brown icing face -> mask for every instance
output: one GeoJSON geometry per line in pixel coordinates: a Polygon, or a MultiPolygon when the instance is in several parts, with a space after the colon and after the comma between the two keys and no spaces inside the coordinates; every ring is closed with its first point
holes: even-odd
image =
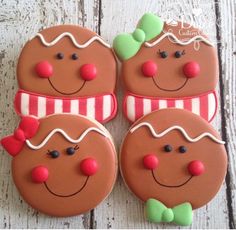
{"type": "Polygon", "coordinates": [[[95,33],[85,28],[71,25],[62,25],[49,28],[42,31],[25,45],[20,55],[17,70],[17,75],[19,87],[24,90],[45,95],[63,97],[90,96],[107,93],[111,93],[114,91],[116,80],[116,62],[112,51],[104,41],[95,33]],[[92,39],[98,39],[99,40],[91,41],[91,45],[86,43],[92,39]],[[86,47],[79,48],[75,46],[77,45],[86,47]]]}
{"type": "Polygon", "coordinates": [[[26,144],[18,155],[14,157],[12,163],[13,179],[24,200],[34,208],[49,215],[56,216],[69,216],[81,214],[94,208],[103,200],[104,200],[111,191],[116,179],[117,167],[116,153],[110,137],[104,127],[82,116],[63,114],[65,115],[52,115],[39,120],[40,124],[37,134],[29,140],[33,148],[26,144]],[[47,136],[55,129],[61,129],[63,131],[54,133],[47,141],[47,136]],[[70,138],[76,140],[80,138],[80,142],[76,143],[71,143],[70,138]],[[32,149],[39,145],[39,149],[32,149]],[[69,137],[62,133],[65,132],[69,137]]]}
{"type": "Polygon", "coordinates": [[[156,97],[175,98],[193,96],[199,95],[214,90],[216,86],[218,78],[218,61],[216,51],[214,47],[202,41],[194,41],[187,45],[182,45],[174,40],[172,35],[173,35],[183,42],[188,41],[196,36],[200,35],[208,40],[205,35],[203,35],[201,31],[192,27],[188,28],[186,23],[182,29],[181,23],[175,26],[170,26],[165,23],[164,25],[163,32],[154,39],[147,43],[152,43],[156,41],[164,35],[164,33],[171,33],[171,35],[166,37],[155,45],[151,47],[148,47],[144,44],[135,56],[127,60],[122,62],[122,75],[126,89],[133,94],[152,97],[156,97]]]}
{"type": "Polygon", "coordinates": [[[149,114],[137,121],[131,128],[124,140],[121,152],[120,159],[121,171],[126,184],[137,197],[144,201],[150,198],[154,198],[164,203],[168,208],[186,202],[190,202],[194,210],[206,204],[215,196],[221,185],[226,174],[227,162],[227,154],[218,134],[207,122],[200,117],[188,111],[179,109],[163,109],[149,114]],[[209,135],[200,139],[200,137],[203,133],[209,135]],[[155,137],[155,135],[162,135],[162,137],[155,137]],[[169,129],[166,134],[162,132],[169,129]]]}

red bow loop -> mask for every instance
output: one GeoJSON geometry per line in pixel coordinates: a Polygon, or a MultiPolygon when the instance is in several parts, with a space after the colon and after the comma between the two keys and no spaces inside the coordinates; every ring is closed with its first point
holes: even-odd
{"type": "Polygon", "coordinates": [[[21,121],[18,128],[14,131],[14,134],[3,138],[1,141],[2,146],[5,148],[8,153],[14,157],[15,156],[21,151],[24,145],[25,140],[31,138],[36,134],[39,127],[39,121],[36,119],[32,117],[22,117],[21,121]]]}

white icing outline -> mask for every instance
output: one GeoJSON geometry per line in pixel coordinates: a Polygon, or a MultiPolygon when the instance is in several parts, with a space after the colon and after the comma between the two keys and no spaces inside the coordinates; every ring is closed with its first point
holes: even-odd
{"type": "Polygon", "coordinates": [[[200,140],[205,137],[208,137],[214,141],[219,144],[225,144],[225,142],[221,140],[218,139],[210,133],[206,132],[194,138],[191,138],[183,128],[179,126],[172,126],[160,133],[161,134],[156,133],[156,132],[150,123],[146,122],[142,122],[131,129],[130,132],[132,133],[138,129],[143,126],[147,126],[151,132],[152,135],[156,138],[160,138],[167,134],[168,133],[173,130],[179,130],[183,135],[189,142],[196,142],[200,140]]]}
{"type": "Polygon", "coordinates": [[[95,36],[91,38],[83,44],[78,44],[75,38],[72,34],[68,32],[64,32],[58,36],[53,40],[51,42],[47,42],[42,34],[38,33],[37,33],[35,37],[39,37],[41,41],[45,46],[50,47],[54,45],[58,42],[63,38],[67,36],[70,38],[75,47],[80,48],[85,48],[95,41],[99,41],[102,44],[108,48],[111,48],[111,46],[102,39],[100,37],[96,36],[95,36]]]}
{"type": "Polygon", "coordinates": [[[93,131],[97,132],[102,135],[106,137],[107,138],[109,138],[108,134],[103,131],[99,129],[94,127],[90,127],[82,133],[78,139],[74,139],[70,137],[69,136],[65,131],[59,128],[57,128],[51,131],[43,141],[38,145],[33,145],[27,138],[26,143],[28,146],[28,147],[32,149],[37,150],[43,147],[55,133],[59,133],[63,135],[65,139],[66,139],[70,142],[76,144],[82,141],[85,136],[90,132],[93,131]]]}
{"type": "Polygon", "coordinates": [[[155,41],[151,43],[147,42],[145,42],[145,46],[150,48],[154,46],[160,42],[165,38],[168,37],[168,39],[172,42],[176,43],[180,45],[188,45],[193,42],[194,42],[194,46],[195,50],[199,50],[199,47],[196,47],[195,44],[201,42],[203,42],[210,46],[214,46],[213,43],[212,43],[204,37],[200,35],[196,35],[196,36],[188,40],[184,41],[179,40],[173,33],[169,32],[168,32],[166,33],[165,33],[159,38],[155,41]]]}

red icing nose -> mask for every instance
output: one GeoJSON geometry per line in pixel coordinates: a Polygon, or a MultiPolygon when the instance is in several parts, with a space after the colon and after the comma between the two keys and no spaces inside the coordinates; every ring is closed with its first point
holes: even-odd
{"type": "Polygon", "coordinates": [[[31,175],[33,182],[37,183],[41,183],[45,182],[48,178],[49,174],[49,172],[47,168],[43,166],[38,166],[34,168],[33,169],[31,173],[31,175]]]}
{"type": "Polygon", "coordinates": [[[80,69],[80,74],[83,79],[87,81],[93,80],[96,76],[97,74],[97,70],[95,66],[96,65],[90,64],[87,64],[83,65],[80,69]]]}
{"type": "Polygon", "coordinates": [[[152,77],[156,75],[157,73],[157,64],[155,62],[151,61],[145,61],[147,62],[143,63],[141,69],[144,76],[148,77],[152,77]]]}
{"type": "Polygon", "coordinates": [[[35,70],[38,76],[43,78],[47,78],[53,75],[53,68],[51,64],[47,61],[43,61],[39,62],[37,65],[36,63],[35,70]]]}
{"type": "Polygon", "coordinates": [[[156,168],[157,168],[159,162],[157,156],[153,154],[149,154],[145,156],[144,156],[143,160],[143,164],[146,169],[148,169],[152,170],[156,168]]]}
{"type": "Polygon", "coordinates": [[[92,158],[87,158],[83,160],[80,164],[80,168],[84,175],[90,176],[94,175],[97,171],[98,169],[98,165],[96,160],[92,158]]]}
{"type": "Polygon", "coordinates": [[[183,68],[183,72],[186,77],[189,78],[193,78],[198,76],[200,72],[200,67],[198,63],[194,61],[193,61],[186,63],[183,68]]]}
{"type": "Polygon", "coordinates": [[[204,165],[201,161],[197,160],[193,160],[195,161],[190,162],[188,166],[188,170],[190,174],[194,176],[198,176],[204,173],[205,169],[204,165]]]}

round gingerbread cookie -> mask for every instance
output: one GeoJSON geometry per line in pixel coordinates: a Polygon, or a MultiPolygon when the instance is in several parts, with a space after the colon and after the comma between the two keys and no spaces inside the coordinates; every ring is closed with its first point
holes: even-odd
{"type": "Polygon", "coordinates": [[[110,45],[105,42],[101,37],[94,32],[82,27],[73,25],[61,25],[48,28],[41,31],[34,37],[28,41],[22,50],[19,59],[17,67],[17,78],[20,90],[18,92],[15,99],[15,106],[17,113],[25,116],[30,115],[38,117],[42,117],[50,114],[63,112],[83,115],[94,118],[103,123],[111,119],[115,116],[117,107],[116,99],[114,93],[116,82],[116,60],[110,45]]]}
{"type": "MultiPolygon", "coordinates": [[[[202,118],[186,110],[171,108],[155,111],[143,117],[133,124],[126,136],[123,142],[120,155],[120,168],[125,182],[131,191],[139,198],[146,203],[146,215],[149,220],[157,222],[170,222],[174,221],[174,214],[169,209],[165,212],[166,208],[172,208],[176,206],[187,210],[181,220],[175,220],[176,224],[187,225],[191,224],[191,209],[196,209],[208,203],[216,194],[220,188],[226,175],[227,165],[227,154],[223,142],[217,132],[202,118]]],[[[175,216],[181,215],[179,210],[175,216]]]]}
{"type": "Polygon", "coordinates": [[[164,108],[174,107],[187,109],[201,116],[208,121],[212,120],[216,112],[217,104],[215,89],[218,79],[218,60],[216,50],[205,34],[199,29],[186,23],[178,22],[171,24],[152,14],[147,13],[141,18],[135,31],[131,34],[122,34],[117,36],[114,40],[113,45],[117,55],[122,62],[122,75],[126,91],[126,96],[124,100],[124,109],[126,117],[132,122],[144,115],[152,111],[164,108]]]}
{"type": "Polygon", "coordinates": [[[117,165],[116,152],[110,135],[106,129],[98,123],[79,115],[61,114],[57,114],[42,118],[38,120],[32,117],[23,117],[18,128],[15,130],[14,135],[3,138],[0,142],[6,150],[14,157],[12,160],[12,175],[16,186],[24,200],[35,209],[48,215],[64,217],[82,214],[94,208],[108,196],[111,191],[116,179],[117,171],[117,165]]]}

